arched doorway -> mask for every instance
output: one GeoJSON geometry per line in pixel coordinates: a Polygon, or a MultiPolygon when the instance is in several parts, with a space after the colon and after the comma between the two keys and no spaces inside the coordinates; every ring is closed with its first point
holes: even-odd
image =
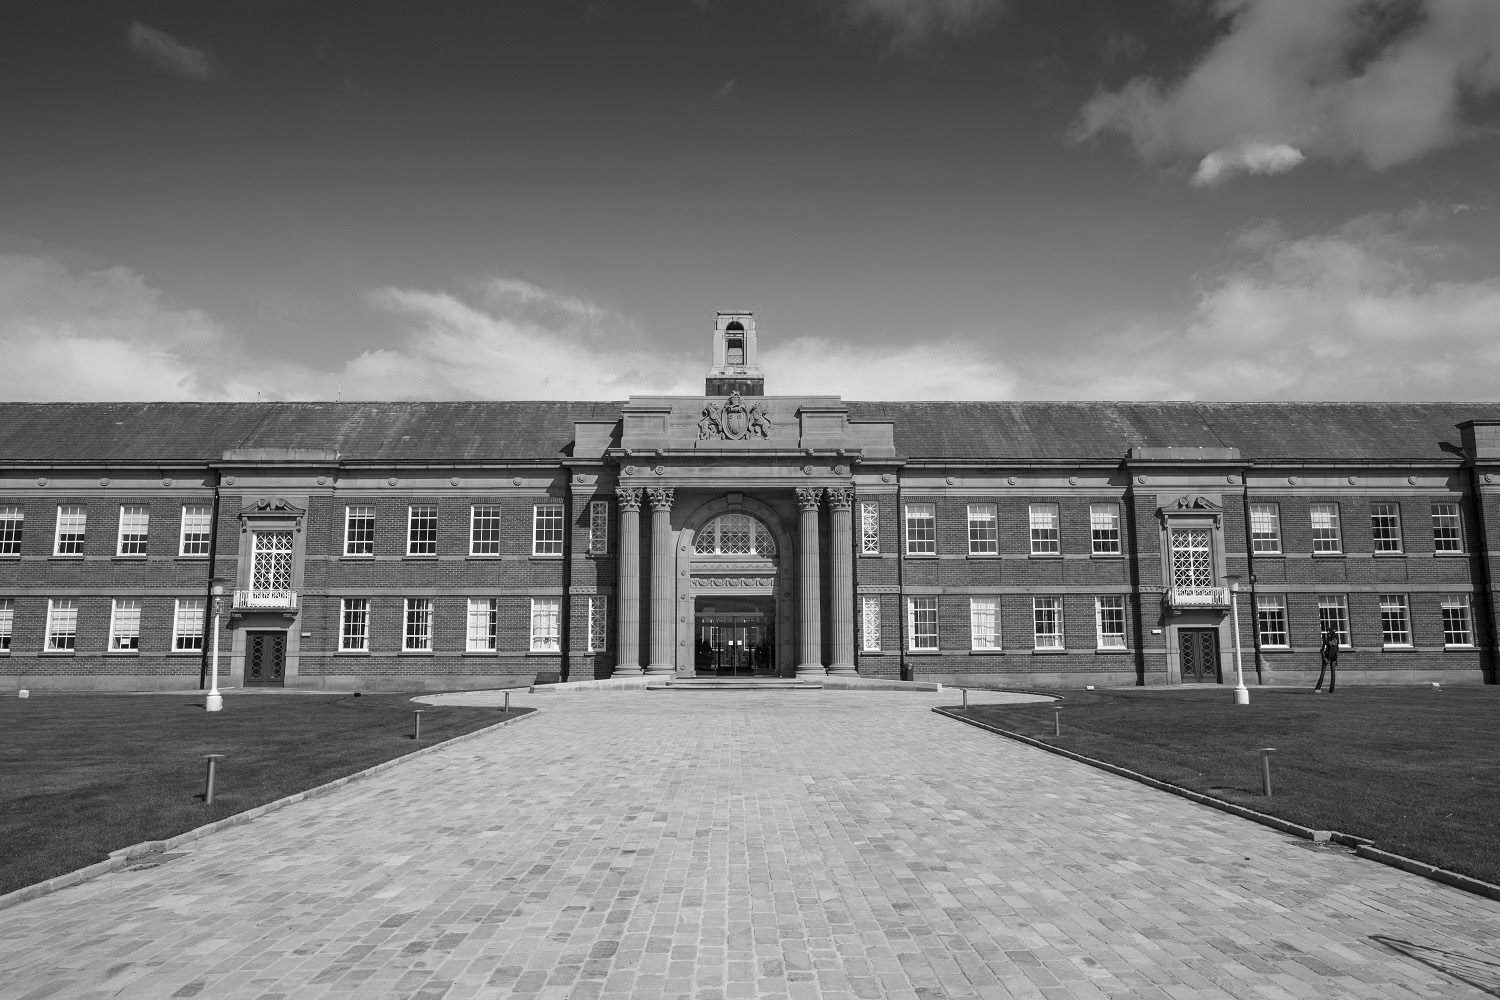
{"type": "Polygon", "coordinates": [[[793,671],[790,589],[791,541],[774,512],[762,503],[742,498],[732,502],[728,499],[711,502],[696,512],[685,527],[679,546],[679,638],[678,675],[731,676],[779,676],[793,671]]]}

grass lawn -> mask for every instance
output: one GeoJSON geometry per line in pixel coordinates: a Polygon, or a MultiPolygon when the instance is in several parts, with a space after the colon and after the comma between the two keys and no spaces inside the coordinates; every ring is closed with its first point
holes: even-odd
{"type": "MultiPolygon", "coordinates": [[[[109,852],[143,841],[163,839],[505,719],[499,709],[415,705],[407,695],[228,694],[221,712],[210,714],[203,709],[203,693],[141,696],[33,693],[29,699],[0,698],[0,894],[104,860],[109,852]],[[204,754],[221,753],[213,805],[203,804],[204,754]],[[422,709],[422,742],[413,741],[413,711],[422,709]]],[[[513,708],[511,718],[531,710],[513,708]]]]}
{"type": "Polygon", "coordinates": [[[1251,688],[1250,706],[1234,706],[1231,686],[1195,690],[1118,689],[1094,692],[1062,691],[1062,737],[1053,737],[1053,704],[975,706],[961,715],[1314,828],[1334,830],[1370,839],[1376,847],[1491,882],[1500,881],[1500,687],[1426,688],[1345,687],[1330,697],[1297,690],[1251,688]],[[1273,798],[1262,796],[1258,747],[1276,747],[1272,760],[1273,798]]]}

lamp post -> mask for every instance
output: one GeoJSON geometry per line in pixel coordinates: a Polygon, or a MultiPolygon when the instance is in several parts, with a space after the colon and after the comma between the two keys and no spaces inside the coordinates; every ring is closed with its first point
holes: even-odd
{"type": "Polygon", "coordinates": [[[1226,574],[1225,579],[1231,594],[1232,618],[1232,626],[1236,675],[1237,682],[1234,693],[1236,705],[1249,705],[1249,692],[1245,685],[1243,676],[1237,602],[1240,579],[1238,575],[1226,574]]]}
{"type": "Polygon", "coordinates": [[[222,697],[218,689],[218,670],[220,635],[220,619],[222,599],[224,587],[221,581],[215,580],[212,586],[213,618],[211,687],[206,699],[206,711],[215,712],[222,710],[222,697]]]}

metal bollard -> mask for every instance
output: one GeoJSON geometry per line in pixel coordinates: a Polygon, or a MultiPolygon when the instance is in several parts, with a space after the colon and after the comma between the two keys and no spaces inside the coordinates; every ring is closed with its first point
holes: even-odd
{"type": "Polygon", "coordinates": [[[966,711],[969,707],[968,700],[968,689],[962,689],[962,706],[966,711]]]}
{"type": "Polygon", "coordinates": [[[420,730],[422,710],[417,710],[414,712],[415,722],[414,741],[420,741],[420,730]]]}
{"type": "Polygon", "coordinates": [[[226,755],[220,754],[210,754],[205,756],[207,761],[204,805],[212,804],[214,797],[217,761],[226,755]]]}
{"type": "Polygon", "coordinates": [[[1258,752],[1262,755],[1262,771],[1263,793],[1265,797],[1272,797],[1272,791],[1270,761],[1270,755],[1275,752],[1275,748],[1260,748],[1258,752]]]}
{"type": "Polygon", "coordinates": [[[504,691],[504,700],[503,713],[508,714],[510,707],[510,691],[504,691]]]}
{"type": "Polygon", "coordinates": [[[1054,736],[1061,736],[1060,725],[1060,706],[1054,709],[1055,714],[1054,717],[1054,736]]]}

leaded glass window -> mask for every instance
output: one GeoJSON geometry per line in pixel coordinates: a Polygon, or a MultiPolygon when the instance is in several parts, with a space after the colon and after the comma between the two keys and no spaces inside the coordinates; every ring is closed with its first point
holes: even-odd
{"type": "Polygon", "coordinates": [[[1177,588],[1210,588],[1214,586],[1214,572],[1209,529],[1203,528],[1173,529],[1170,534],[1171,542],[1173,585],[1177,588]]]}
{"type": "Polygon", "coordinates": [[[607,614],[608,603],[606,595],[596,595],[588,598],[588,625],[587,648],[590,653],[600,653],[606,650],[608,621],[607,614]]]}
{"type": "Polygon", "coordinates": [[[608,551],[609,505],[608,501],[598,500],[590,502],[589,534],[588,539],[588,551],[594,555],[605,555],[608,551]]]}
{"type": "Polygon", "coordinates": [[[252,591],[287,591],[291,589],[292,573],[293,531],[255,531],[253,535],[251,585],[252,591]]]}
{"type": "Polygon", "coordinates": [[[774,556],[776,552],[775,543],[768,528],[757,519],[745,514],[729,513],[720,516],[698,531],[695,540],[695,553],[702,555],[745,555],[774,556]]]}
{"type": "Polygon", "coordinates": [[[861,628],[862,652],[879,652],[881,648],[881,620],[880,599],[875,596],[862,596],[861,601],[861,628]]]}
{"type": "Polygon", "coordinates": [[[878,502],[862,502],[860,527],[861,537],[861,554],[880,554],[879,506],[878,502]]]}

